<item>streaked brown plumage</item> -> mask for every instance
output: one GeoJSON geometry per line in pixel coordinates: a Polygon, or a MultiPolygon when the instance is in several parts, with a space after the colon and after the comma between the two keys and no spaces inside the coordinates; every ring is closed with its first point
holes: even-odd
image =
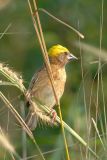
{"type": "MultiPolygon", "coordinates": [[[[29,88],[27,94],[28,99],[32,97],[36,97],[40,102],[50,108],[54,108],[53,107],[56,103],[56,102],[52,88],[48,75],[47,71],[45,67],[45,65],[41,70],[34,74],[34,75],[29,86],[29,88]]],[[[59,47],[59,49],[56,54],[57,55],[53,55],[54,52],[52,52],[53,51],[55,51],[54,49],[52,50],[52,47],[51,49],[51,54],[49,54],[49,56],[52,72],[54,81],[54,85],[56,90],[56,92],[58,99],[60,99],[64,91],[65,84],[66,80],[66,76],[65,65],[72,59],[76,59],[76,57],[71,54],[66,48],[59,45],[56,45],[56,47],[59,47]],[[60,49],[61,47],[61,51],[60,49]]],[[[37,116],[35,112],[34,114],[33,107],[31,106],[29,106],[29,112],[26,121],[27,125],[29,126],[31,130],[34,130],[37,124],[37,116]]],[[[40,107],[38,106],[37,106],[38,108],[40,107]]],[[[55,46],[53,47],[55,48],[55,46]]]]}

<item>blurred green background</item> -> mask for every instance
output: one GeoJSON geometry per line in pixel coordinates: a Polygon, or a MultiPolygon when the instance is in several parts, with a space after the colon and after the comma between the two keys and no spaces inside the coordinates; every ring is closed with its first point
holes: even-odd
{"type": "MultiPolygon", "coordinates": [[[[79,58],[79,60],[71,63],[66,67],[68,77],[64,94],[61,100],[62,112],[64,121],[68,123],[77,133],[87,141],[87,136],[89,132],[87,134],[87,128],[90,124],[88,124],[86,120],[87,116],[91,120],[92,116],[94,119],[96,114],[97,94],[97,90],[98,76],[96,75],[98,68],[98,56],[93,55],[91,51],[87,51],[83,49],[79,48],[75,46],[75,42],[79,43],[79,37],[71,30],[56,21],[40,11],[40,17],[42,25],[47,48],[55,44],[60,44],[65,46],[75,55],[79,58]],[[84,80],[82,80],[81,59],[82,59],[83,70],[84,74],[84,80]],[[85,89],[85,104],[84,101],[84,87],[85,89]],[[91,104],[90,101],[90,95],[91,97],[91,104]]],[[[15,0],[0,0],[0,34],[3,33],[7,26],[11,23],[11,25],[7,32],[0,40],[0,62],[6,63],[23,77],[25,86],[28,87],[30,80],[34,73],[38,68],[42,66],[43,62],[41,51],[33,25],[27,1],[15,0]]],[[[38,0],[38,7],[45,9],[60,19],[64,21],[77,29],[85,35],[85,39],[80,41],[96,47],[99,51],[101,36],[100,32],[101,28],[102,0],[74,0],[58,0],[54,1],[50,0],[38,0]]],[[[34,132],[34,135],[42,151],[42,152],[53,151],[45,155],[46,160],[51,160],[64,159],[63,140],[60,127],[51,127],[40,124],[34,132]]],[[[22,143],[21,130],[17,123],[14,119],[10,112],[9,113],[4,104],[0,100],[0,124],[5,131],[16,150],[22,156],[22,143]]],[[[105,136],[104,143],[106,143],[106,130],[107,124],[105,124],[104,105],[104,101],[106,107],[107,97],[107,75],[106,62],[101,60],[102,70],[102,74],[103,86],[101,83],[101,77],[100,79],[98,111],[98,118],[97,122],[99,131],[103,139],[105,136]],[[102,89],[102,85],[104,90],[104,100],[103,98],[102,89]]],[[[80,146],[76,139],[66,132],[68,143],[70,145],[70,149],[71,159],[77,160],[85,159],[85,152],[84,147],[80,146]]],[[[13,87],[5,86],[0,86],[0,89],[17,109],[20,114],[20,92],[13,87]]],[[[107,1],[105,0],[103,8],[102,49],[106,50],[107,46],[107,22],[106,18],[107,12],[107,1]]],[[[27,136],[27,156],[35,155],[38,154],[36,147],[27,136]]],[[[95,129],[91,121],[91,125],[89,140],[90,145],[94,148],[95,138],[95,129]]],[[[105,160],[107,159],[106,155],[98,138],[97,139],[97,153],[105,160]]],[[[0,145],[0,159],[10,159],[8,154],[0,145]]],[[[41,159],[40,157],[30,159],[41,159]]],[[[3,78],[0,74],[0,78],[3,79],[3,78]]]]}

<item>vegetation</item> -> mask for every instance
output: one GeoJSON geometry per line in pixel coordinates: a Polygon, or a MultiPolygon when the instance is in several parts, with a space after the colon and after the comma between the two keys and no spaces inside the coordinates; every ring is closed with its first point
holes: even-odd
{"type": "MultiPolygon", "coordinates": [[[[55,44],[61,44],[67,47],[73,54],[79,58],[78,62],[73,62],[67,66],[67,81],[65,91],[60,103],[63,121],[65,121],[68,125],[68,129],[65,123],[60,121],[61,116],[57,117],[57,122],[62,126],[48,126],[40,121],[35,131],[32,133],[26,125],[23,120],[27,111],[27,108],[24,103],[26,90],[29,84],[31,78],[35,71],[44,63],[42,47],[39,43],[34,27],[36,27],[32,19],[27,1],[6,0],[0,2],[0,23],[1,21],[0,30],[0,98],[0,159],[19,159],[23,158],[23,160],[28,159],[44,159],[48,160],[61,159],[65,159],[67,149],[63,140],[63,136],[65,135],[69,151],[70,158],[75,160],[82,159],[93,160],[98,158],[102,160],[106,160],[107,158],[106,152],[107,148],[106,142],[107,140],[107,117],[106,101],[107,93],[106,89],[107,85],[106,80],[107,80],[106,67],[107,54],[106,49],[106,11],[107,2],[102,0],[98,1],[97,0],[83,1],[84,0],[76,1],[65,0],[49,1],[51,0],[44,1],[42,0],[38,1],[38,11],[43,31],[45,41],[47,48],[55,44]],[[56,17],[79,30],[85,37],[83,41],[79,35],[69,28],[58,21],[55,17],[56,17]],[[48,12],[54,15],[54,19],[45,13],[48,12]],[[61,127],[65,127],[63,134],[61,131],[61,127]],[[13,70],[17,71],[19,75],[15,72],[13,70]]],[[[44,106],[41,106],[47,113],[51,111],[44,106]]],[[[34,18],[37,16],[33,6],[34,18]]],[[[30,1],[32,7],[34,1],[30,1]]],[[[56,107],[58,114],[59,115],[58,107],[56,107]]]]}

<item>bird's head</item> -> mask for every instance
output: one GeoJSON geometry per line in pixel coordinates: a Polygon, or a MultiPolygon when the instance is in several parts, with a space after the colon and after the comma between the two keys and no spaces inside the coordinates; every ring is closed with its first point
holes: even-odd
{"type": "Polygon", "coordinates": [[[58,44],[59,45],[55,45],[50,48],[48,52],[49,57],[51,62],[54,63],[58,63],[62,65],[63,66],[67,64],[70,60],[77,59],[74,55],[70,53],[70,52],[67,48],[62,46],[58,44]]]}

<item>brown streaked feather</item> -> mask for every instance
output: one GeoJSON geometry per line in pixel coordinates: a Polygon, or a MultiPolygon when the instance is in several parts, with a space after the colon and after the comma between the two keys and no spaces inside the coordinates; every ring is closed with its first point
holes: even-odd
{"type": "MultiPolygon", "coordinates": [[[[49,79],[48,74],[45,67],[44,67],[36,73],[33,77],[29,86],[28,92],[30,97],[33,96],[34,96],[40,100],[40,94],[44,88],[47,88],[47,90],[52,90],[52,87],[49,79]]],[[[51,64],[53,65],[51,65],[54,81],[54,83],[57,93],[59,99],[62,95],[64,90],[64,89],[66,78],[66,74],[64,66],[63,68],[56,65],[51,64]]],[[[55,105],[55,101],[54,103],[51,105],[55,105]]]]}
{"type": "MultiPolygon", "coordinates": [[[[34,75],[30,83],[30,84],[26,95],[28,102],[31,97],[35,97],[37,99],[43,104],[50,108],[54,108],[53,107],[56,103],[56,102],[53,91],[51,83],[45,65],[43,68],[36,73],[34,75]]],[[[60,101],[60,99],[64,91],[65,84],[66,80],[66,76],[65,67],[66,63],[68,62],[66,57],[64,56],[67,54],[63,54],[59,56],[59,60],[58,57],[51,57],[50,60],[51,67],[54,81],[54,84],[56,91],[57,96],[60,101]]],[[[44,116],[49,118],[43,110],[36,104],[37,110],[34,109],[32,104],[29,107],[29,113],[26,120],[27,125],[33,130],[36,127],[39,116],[41,120],[41,114],[43,115],[42,118],[42,120],[44,116]],[[39,108],[39,113],[38,111],[39,108]],[[37,117],[38,115],[38,119],[37,117]]]]}

